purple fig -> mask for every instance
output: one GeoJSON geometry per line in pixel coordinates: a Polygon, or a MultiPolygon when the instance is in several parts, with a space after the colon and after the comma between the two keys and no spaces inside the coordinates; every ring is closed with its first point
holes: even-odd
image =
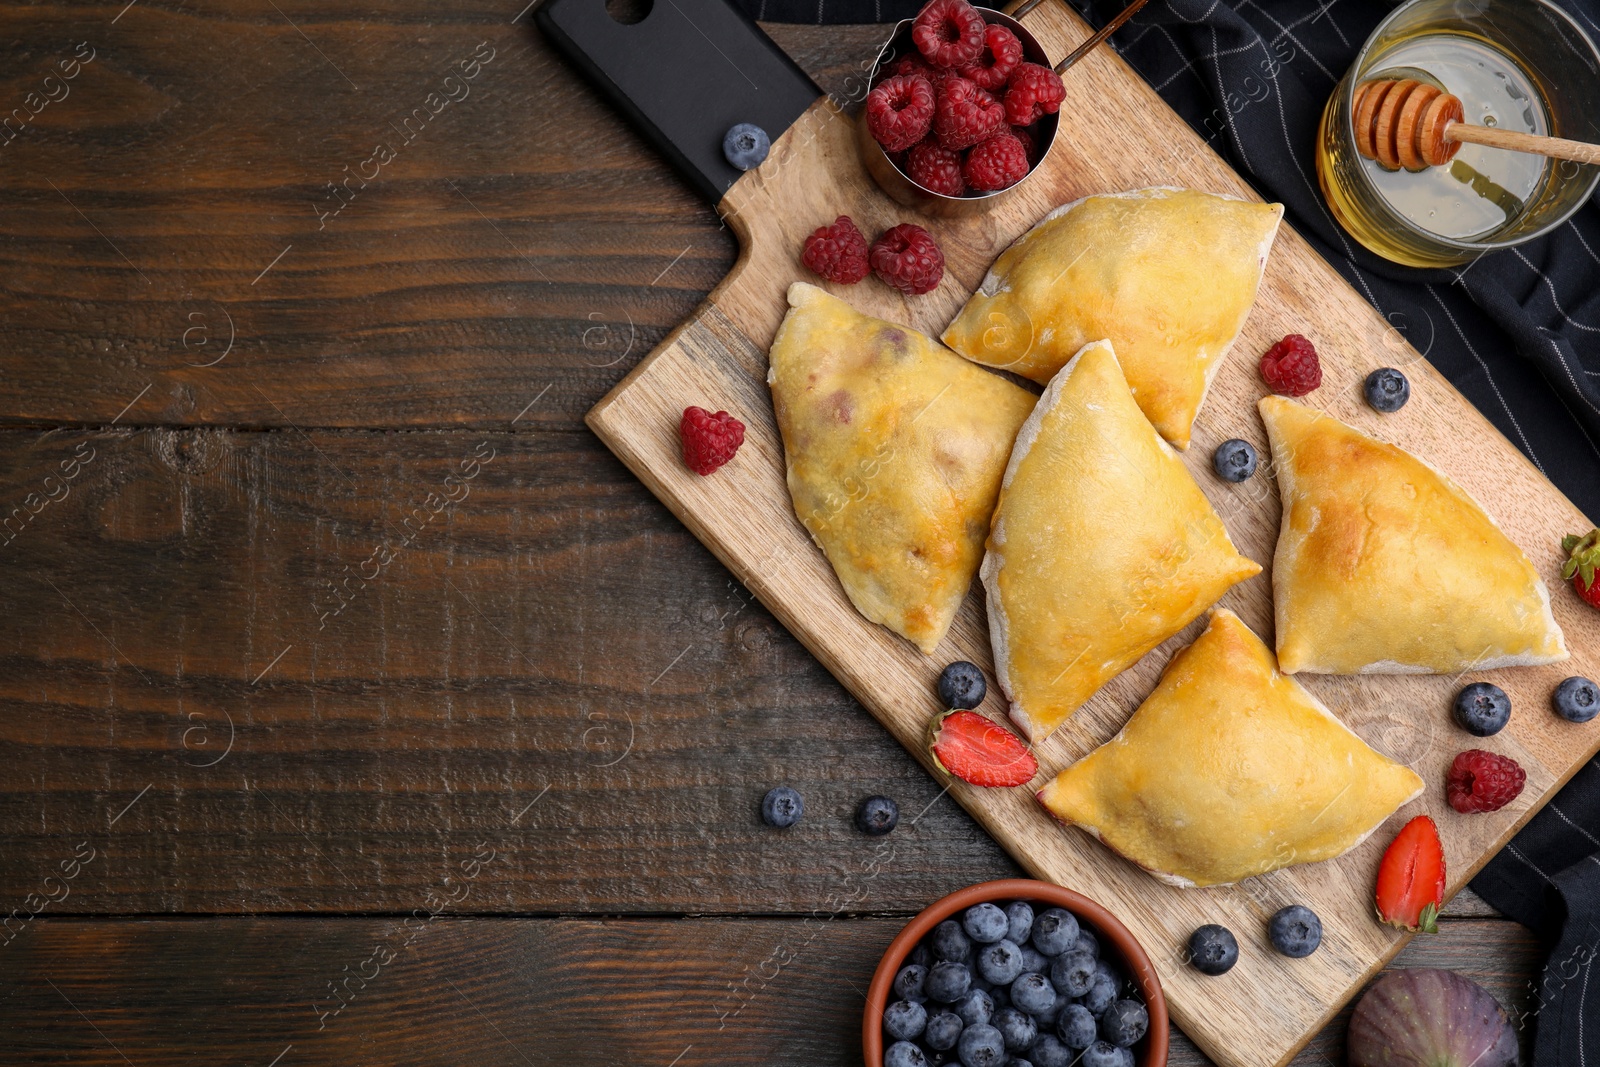
{"type": "Polygon", "coordinates": [[[1495,997],[1475,982],[1447,970],[1413,969],[1387,972],[1369,987],[1352,1014],[1348,1032],[1348,1060],[1350,1067],[1519,1067],[1521,1061],[1516,1033],[1495,997]]]}

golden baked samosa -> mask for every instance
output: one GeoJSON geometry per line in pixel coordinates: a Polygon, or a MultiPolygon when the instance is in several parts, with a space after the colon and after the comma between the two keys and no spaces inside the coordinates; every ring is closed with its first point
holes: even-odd
{"type": "Polygon", "coordinates": [[[1192,190],[1157,188],[1087,197],[1054,210],[1002,254],[980,286],[943,334],[944,343],[972,360],[1046,383],[1087,342],[1110,339],[1139,407],[1161,435],[1179,449],[1187,449],[1192,426],[1211,381],[1246,320],[1283,212],[1282,205],[1245,201],[1192,190]]]}
{"type": "Polygon", "coordinates": [[[915,330],[864,315],[816,286],[797,282],[788,289],[790,308],[771,346],[769,380],[787,465],[787,480],[796,514],[827,557],[851,602],[868,620],[881,623],[930,655],[944,636],[973,582],[1012,441],[1036,400],[1028,391],[972,364],[915,330]]]}
{"type": "Polygon", "coordinates": [[[1237,552],[1217,515],[1175,451],[1158,436],[1135,404],[1109,342],[1089,344],[1057,374],[1018,435],[1007,469],[982,568],[997,678],[1009,699],[1012,720],[1033,741],[1044,739],[1105,683],[1201,614],[1237,582],[1260,572],[1260,566],[1237,552]]]}
{"type": "Polygon", "coordinates": [[[1218,609],[1201,637],[1173,657],[1156,687],[1117,736],[1065,769],[1037,796],[1059,818],[1081,826],[1117,852],[1170,884],[1188,888],[1227,884],[1290,865],[1332,859],[1357,845],[1399,807],[1424,791],[1420,776],[1369,747],[1294,679],[1280,673],[1267,646],[1232,612],[1218,609]]]}
{"type": "Polygon", "coordinates": [[[1269,396],[1258,402],[1268,433],[1282,501],[1282,520],[1273,569],[1277,658],[1285,673],[1445,673],[1554,662],[1568,657],[1562,632],[1553,617],[1548,588],[1528,559],[1471,497],[1442,474],[1404,450],[1369,437],[1330,416],[1281,397],[1269,396]]]}

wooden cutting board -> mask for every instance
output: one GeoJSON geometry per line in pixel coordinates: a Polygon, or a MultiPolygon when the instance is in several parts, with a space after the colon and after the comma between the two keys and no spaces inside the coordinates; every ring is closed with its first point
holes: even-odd
{"type": "MultiPolygon", "coordinates": [[[[1600,745],[1600,719],[1579,727],[1556,718],[1548,704],[1555,684],[1573,673],[1600,678],[1600,617],[1557,581],[1560,537],[1592,525],[1297,234],[1283,228],[1240,343],[1215,380],[1185,459],[1242,552],[1270,567],[1279,521],[1278,490],[1265,472],[1238,487],[1221,482],[1208,466],[1219,441],[1242,436],[1267,453],[1255,402],[1263,393],[1255,356],[1288,332],[1306,333],[1322,355],[1325,382],[1306,402],[1431,461],[1481,501],[1546,576],[1574,659],[1559,665],[1472,674],[1501,684],[1514,701],[1512,724],[1495,738],[1476,740],[1452,725],[1448,707],[1462,678],[1417,676],[1303,677],[1305,684],[1373,746],[1413,766],[1427,781],[1426,795],[1403,808],[1363,846],[1337,860],[1280,871],[1229,888],[1171,889],[1112,854],[1080,830],[1059,826],[1033,798],[1039,784],[1116,732],[1153,686],[1161,668],[1204,624],[1198,621],[1111,683],[1037,751],[1042,773],[1031,787],[982,791],[954,781],[950,792],[1027,870],[1103,902],[1129,926],[1156,963],[1177,1024],[1218,1063],[1243,1067],[1283,1064],[1401,947],[1406,938],[1373,920],[1372,895],[1378,858],[1400,824],[1417,813],[1432,813],[1444,837],[1452,895],[1600,745]],[[1501,812],[1464,817],[1447,808],[1442,784],[1449,761],[1467,746],[1512,754],[1529,773],[1523,796],[1501,812]],[[1308,960],[1289,960],[1270,950],[1265,919],[1293,901],[1311,906],[1325,923],[1324,945],[1308,960]],[[1183,964],[1182,948],[1195,926],[1225,923],[1241,940],[1241,961],[1229,974],[1207,979],[1183,964]],[[1399,414],[1377,415],[1361,399],[1364,375],[1386,364],[1406,370],[1413,398],[1399,414]]],[[[793,514],[766,377],[766,350],[786,309],[785,289],[807,275],[797,259],[803,235],[843,213],[870,236],[899,221],[918,221],[933,231],[948,257],[946,279],[933,294],[906,299],[872,278],[854,287],[829,286],[859,309],[937,335],[1008,243],[1054,206],[1092,193],[1171,184],[1256,198],[1256,194],[1110,49],[1100,49],[1068,75],[1061,137],[1044,169],[994,211],[961,221],[919,218],[882,195],[861,167],[850,120],[828,99],[819,100],[775,144],[769,160],[734,184],[720,205],[743,247],[734,269],[703,306],[588,414],[591,428],[925,766],[924,729],[938,707],[933,684],[943,664],[959,658],[992,665],[980,590],[976,586],[939,651],[931,658],[855,613],[827,563],[793,514]],[[711,477],[697,477],[681,464],[676,428],[686,405],[730,410],[748,426],[738,457],[711,477]]],[[[1090,31],[1060,0],[1046,0],[1026,21],[1052,55],[1064,55],[1090,31]]],[[[1271,641],[1270,571],[1233,588],[1221,601],[1271,641]]],[[[983,710],[1003,719],[1004,702],[993,686],[983,710]]]]}

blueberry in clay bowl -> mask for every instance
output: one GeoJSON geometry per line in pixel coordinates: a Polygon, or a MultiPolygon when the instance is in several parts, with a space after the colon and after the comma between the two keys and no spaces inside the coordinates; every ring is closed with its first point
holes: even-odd
{"type": "Polygon", "coordinates": [[[1038,1067],[1102,1064],[1120,1067],[1162,1067],[1168,1060],[1169,1023],[1166,1003],[1153,964],[1129,931],[1102,906],[1068,889],[1040,881],[1010,879],[969,886],[930,905],[905,926],[881,958],[869,988],[863,1021],[863,1050],[866,1067],[914,1067],[923,1063],[988,1067],[1023,1062],[1038,1067]]]}

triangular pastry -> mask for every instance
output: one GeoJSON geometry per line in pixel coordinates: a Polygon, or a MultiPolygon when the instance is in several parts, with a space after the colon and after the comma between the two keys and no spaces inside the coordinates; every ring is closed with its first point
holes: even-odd
{"type": "Polygon", "coordinates": [[[1179,458],[1153,430],[1132,398],[1110,343],[1101,340],[1085,347],[1058,373],[1021,430],[1009,462],[982,569],[998,680],[1010,700],[1012,718],[1032,741],[1044,739],[1106,682],[1200,615],[1232,585],[1259,572],[1261,566],[1237,553],[1216,513],[1179,458]]]}
{"type": "Polygon", "coordinates": [[[1083,345],[1104,337],[1112,342],[1139,407],[1164,438],[1180,449],[1187,448],[1193,423],[1211,381],[1247,317],[1284,209],[1279,205],[1245,201],[1192,190],[1157,188],[1084,198],[1054,210],[1003,253],[942,337],[945,343],[968,358],[1046,383],[1083,345]]]}
{"type": "Polygon", "coordinates": [[[1548,589],[1528,559],[1471,497],[1436,470],[1404,450],[1371,438],[1325,414],[1271,395],[1258,402],[1271,443],[1283,508],[1273,568],[1277,656],[1285,673],[1445,673],[1554,662],[1567,658],[1563,635],[1552,614],[1548,589]]]}
{"type": "Polygon", "coordinates": [[[1283,867],[1333,858],[1356,846],[1398,808],[1424,790],[1418,774],[1373,750],[1295,680],[1278,672],[1269,648],[1230,611],[1217,610],[1202,636],[1171,659],[1154,691],[1114,738],[1064,770],[1037,795],[1057,817],[1079,825],[1116,851],[1169,884],[1192,888],[1226,884],[1283,867]]]}
{"type": "Polygon", "coordinates": [[[788,484],[797,516],[827,557],[851,602],[870,621],[881,623],[930,655],[944,636],[973,581],[1012,441],[1036,400],[1029,392],[969,363],[915,330],[864,315],[815,286],[796,282],[787,292],[791,307],[771,347],[768,379],[785,451],[788,484]]]}

